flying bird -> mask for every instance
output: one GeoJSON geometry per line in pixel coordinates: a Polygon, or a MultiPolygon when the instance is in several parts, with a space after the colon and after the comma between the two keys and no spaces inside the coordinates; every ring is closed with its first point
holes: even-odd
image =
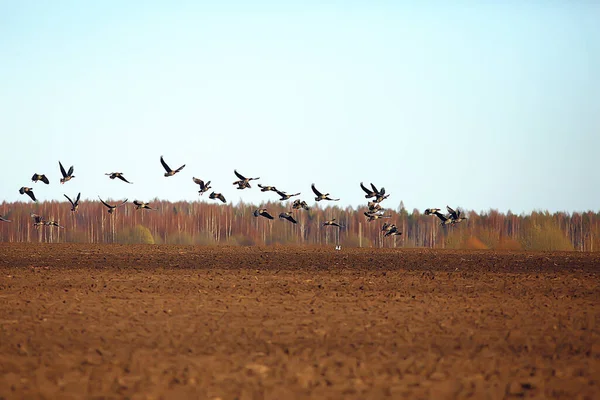
{"type": "Polygon", "coordinates": [[[364,215],[367,216],[367,221],[369,222],[382,218],[391,218],[391,216],[389,215],[383,215],[376,212],[377,213],[368,212],[364,212],[364,215]]]}
{"type": "Polygon", "coordinates": [[[279,218],[281,219],[285,219],[295,224],[298,222],[293,218],[292,213],[293,212],[283,212],[279,214],[279,218]]]}
{"type": "Polygon", "coordinates": [[[251,188],[251,186],[248,182],[252,180],[256,180],[260,179],[260,177],[254,178],[247,178],[242,175],[235,170],[234,171],[235,175],[238,177],[238,181],[233,182],[233,185],[238,185],[237,189],[241,190],[247,188],[251,188]]]}
{"type": "Polygon", "coordinates": [[[119,172],[113,172],[111,173],[107,173],[104,175],[108,175],[110,179],[113,179],[118,178],[123,181],[127,183],[132,184],[132,182],[128,181],[123,175],[123,173],[119,172]]]}
{"type": "Polygon", "coordinates": [[[22,187],[19,189],[19,193],[23,195],[23,194],[27,194],[33,201],[37,202],[37,200],[33,192],[32,188],[26,187],[22,187]]]}
{"type": "Polygon", "coordinates": [[[160,161],[162,165],[166,171],[164,175],[165,177],[169,177],[174,175],[182,170],[185,166],[185,164],[175,170],[173,170],[169,167],[165,161],[164,160],[162,155],[160,158],[160,161]]]}
{"type": "Polygon", "coordinates": [[[59,160],[59,165],[61,173],[63,177],[63,178],[60,179],[60,183],[63,184],[68,181],[75,177],[73,174],[74,170],[74,167],[72,166],[69,168],[68,173],[65,170],[61,162],[59,160]]]}
{"type": "Polygon", "coordinates": [[[64,226],[60,225],[57,221],[45,221],[42,223],[46,226],[55,226],[59,228],[63,228],[64,230],[64,226]]]}
{"type": "Polygon", "coordinates": [[[449,212],[449,216],[453,224],[459,223],[468,218],[461,216],[461,211],[459,210],[455,210],[447,206],[447,211],[449,212]]]}
{"type": "Polygon", "coordinates": [[[136,207],[137,210],[143,209],[154,210],[156,209],[150,207],[149,203],[143,202],[138,200],[134,200],[133,202],[136,207]]]}
{"type": "Polygon", "coordinates": [[[294,209],[299,209],[304,208],[302,209],[308,210],[309,208],[307,203],[305,202],[307,201],[302,201],[299,199],[297,199],[293,202],[292,207],[294,209]]]}
{"type": "Polygon", "coordinates": [[[100,201],[109,209],[107,210],[109,214],[113,214],[116,209],[121,206],[125,204],[128,200],[129,199],[125,199],[122,203],[115,205],[111,205],[107,203],[104,201],[99,197],[100,201]]]}
{"type": "Polygon", "coordinates": [[[205,192],[212,188],[211,187],[210,185],[211,181],[206,182],[206,183],[201,179],[193,177],[193,181],[197,184],[198,184],[200,188],[199,193],[200,195],[204,195],[202,194],[205,192]]]}
{"type": "Polygon", "coordinates": [[[280,197],[279,201],[284,201],[290,199],[291,197],[300,195],[302,193],[288,194],[283,191],[276,190],[277,193],[280,197]]]}
{"type": "Polygon", "coordinates": [[[80,199],[80,193],[78,193],[78,194],[75,201],[74,201],[65,194],[64,195],[72,205],[71,210],[72,212],[76,212],[78,208],[80,199]]]}
{"type": "Polygon", "coordinates": [[[372,189],[368,189],[368,188],[364,186],[363,182],[360,182],[360,186],[365,193],[366,193],[365,198],[377,197],[378,192],[372,183],[371,184],[372,189]]]}
{"type": "Polygon", "coordinates": [[[266,209],[264,208],[260,209],[258,209],[254,211],[253,215],[256,217],[261,216],[271,220],[275,218],[274,217],[270,215],[266,209]]]}
{"type": "Polygon", "coordinates": [[[330,195],[329,193],[323,194],[317,190],[314,183],[313,184],[312,182],[311,187],[316,196],[315,199],[317,202],[323,200],[335,201],[339,201],[341,199],[333,199],[328,196],[330,195]]]}
{"type": "Polygon", "coordinates": [[[370,213],[373,213],[384,210],[380,203],[373,202],[369,202],[368,205],[368,209],[370,213]]]}
{"type": "Polygon", "coordinates": [[[35,184],[36,183],[39,181],[41,181],[45,183],[45,184],[49,184],[49,181],[45,174],[39,174],[35,173],[32,177],[31,181],[32,180],[35,184]]]}
{"type": "Polygon", "coordinates": [[[392,224],[392,225],[387,231],[384,236],[386,237],[391,236],[398,236],[402,235],[402,231],[401,233],[396,226],[392,224]]]}
{"type": "Polygon", "coordinates": [[[339,228],[342,228],[342,226],[337,223],[335,218],[334,218],[330,220],[325,220],[327,221],[323,222],[322,226],[335,226],[339,228]]]}
{"type": "Polygon", "coordinates": [[[261,192],[273,191],[277,192],[277,190],[275,186],[264,186],[260,184],[257,186],[261,188],[261,192]]]}
{"type": "Polygon", "coordinates": [[[33,226],[37,228],[40,226],[44,225],[45,221],[44,222],[44,218],[37,214],[33,213],[30,214],[34,221],[34,222],[33,226]]]}
{"type": "Polygon", "coordinates": [[[226,199],[225,198],[221,193],[218,193],[213,191],[213,192],[210,193],[209,198],[212,199],[217,199],[224,203],[226,203],[226,199]]]}

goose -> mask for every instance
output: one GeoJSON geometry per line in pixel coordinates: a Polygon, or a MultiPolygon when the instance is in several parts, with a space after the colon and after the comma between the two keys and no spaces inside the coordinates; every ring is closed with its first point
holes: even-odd
{"type": "Polygon", "coordinates": [[[64,230],[64,226],[60,225],[57,221],[45,221],[42,223],[46,226],[55,226],[59,228],[63,228],[64,230]]]}
{"type": "Polygon", "coordinates": [[[19,193],[23,195],[23,194],[27,194],[34,202],[37,202],[38,201],[35,196],[33,192],[32,188],[26,187],[22,187],[19,189],[19,193]]]}
{"type": "Polygon", "coordinates": [[[259,209],[255,210],[253,214],[255,217],[262,216],[266,218],[271,220],[275,218],[274,217],[270,215],[266,209],[262,208],[263,209],[259,209]]]}
{"type": "Polygon", "coordinates": [[[69,168],[68,173],[65,170],[61,162],[59,160],[59,165],[61,173],[63,177],[63,178],[60,179],[60,183],[63,184],[68,181],[75,177],[73,174],[74,170],[74,167],[72,166],[69,168]]]}
{"type": "Polygon", "coordinates": [[[385,192],[385,188],[381,187],[380,191],[377,192],[375,200],[372,200],[376,203],[380,203],[384,200],[388,198],[391,195],[387,194],[386,196],[385,192]]]}
{"type": "Polygon", "coordinates": [[[198,193],[201,195],[202,195],[212,187],[210,185],[211,181],[206,182],[206,183],[201,179],[193,177],[193,181],[197,184],[199,185],[200,189],[198,193]]]}
{"type": "Polygon", "coordinates": [[[312,182],[311,187],[313,191],[317,197],[315,197],[315,201],[327,200],[332,201],[338,201],[341,199],[333,199],[329,197],[329,193],[323,194],[317,190],[314,183],[313,184],[312,182]]]}
{"type": "Polygon", "coordinates": [[[378,192],[372,183],[371,185],[373,189],[374,190],[371,190],[364,186],[363,182],[360,182],[360,186],[365,193],[366,193],[365,198],[377,197],[378,192]]]}
{"type": "Polygon", "coordinates": [[[342,228],[342,226],[337,223],[335,218],[334,218],[330,220],[325,220],[327,221],[323,222],[322,226],[335,226],[339,228],[342,228]]]}
{"type": "Polygon", "coordinates": [[[0,221],[5,222],[13,222],[10,220],[5,218],[7,217],[3,216],[0,215],[0,221]]]}
{"type": "Polygon", "coordinates": [[[294,209],[301,209],[308,210],[309,208],[306,202],[307,201],[302,201],[299,199],[298,199],[293,202],[292,207],[294,209]]]}
{"type": "Polygon", "coordinates": [[[175,170],[172,170],[167,164],[164,160],[162,155],[161,154],[160,161],[163,167],[166,171],[164,175],[165,177],[169,177],[174,175],[179,172],[186,166],[185,164],[175,170]]]}
{"type": "Polygon", "coordinates": [[[80,199],[80,193],[78,193],[78,194],[75,201],[73,202],[65,193],[64,195],[72,205],[71,210],[72,212],[76,212],[78,208],[80,199]]]}
{"type": "Polygon", "coordinates": [[[461,216],[461,211],[459,210],[455,210],[447,206],[447,211],[449,212],[449,216],[453,224],[459,223],[468,218],[461,216]]]}
{"type": "Polygon", "coordinates": [[[383,210],[383,208],[380,203],[370,202],[368,204],[368,209],[370,213],[378,212],[383,210]]]}
{"type": "Polygon", "coordinates": [[[391,236],[398,236],[402,235],[402,231],[401,233],[396,226],[397,225],[392,224],[390,228],[387,231],[384,236],[386,237],[391,236]]]}
{"type": "Polygon", "coordinates": [[[122,203],[116,205],[112,205],[108,204],[99,197],[100,201],[109,209],[107,210],[109,214],[113,214],[116,209],[120,206],[124,205],[128,200],[129,199],[125,199],[122,203]]]}
{"type": "Polygon", "coordinates": [[[369,222],[382,218],[391,218],[391,215],[383,215],[378,213],[364,212],[364,215],[367,216],[367,221],[369,222]]]}
{"type": "Polygon", "coordinates": [[[386,232],[393,228],[396,225],[387,222],[383,224],[381,230],[382,232],[386,232]]]}
{"type": "Polygon", "coordinates": [[[40,226],[44,225],[44,218],[37,214],[33,213],[30,213],[31,217],[34,219],[34,223],[33,226],[37,228],[40,226]]]}
{"type": "Polygon", "coordinates": [[[291,197],[300,195],[302,193],[288,194],[283,191],[276,190],[277,193],[280,197],[279,201],[284,201],[290,199],[291,197]]]}
{"type": "Polygon", "coordinates": [[[265,185],[258,184],[258,188],[259,187],[261,188],[261,192],[273,191],[277,192],[278,191],[275,186],[263,186],[265,185]]]}
{"type": "Polygon", "coordinates": [[[156,210],[155,208],[151,208],[148,203],[137,200],[134,200],[133,202],[136,207],[137,210],[144,209],[152,210],[156,210]]]}
{"type": "Polygon", "coordinates": [[[285,219],[295,224],[298,222],[293,218],[292,213],[293,212],[283,212],[279,214],[279,218],[281,219],[285,219]]]}
{"type": "Polygon", "coordinates": [[[45,183],[45,184],[49,184],[49,181],[45,174],[41,174],[36,173],[32,176],[31,180],[35,183],[36,183],[39,181],[41,181],[45,183]]]}
{"type": "Polygon", "coordinates": [[[424,215],[432,215],[436,213],[437,212],[441,211],[441,209],[437,208],[428,208],[424,211],[424,215]]]}
{"type": "Polygon", "coordinates": [[[109,178],[115,180],[113,179],[118,178],[123,181],[127,183],[132,184],[132,182],[128,181],[123,175],[123,173],[119,172],[114,172],[110,173],[106,173],[105,175],[109,176],[109,178]]]}
{"type": "Polygon", "coordinates": [[[235,170],[234,171],[235,175],[240,179],[234,182],[233,181],[233,185],[238,185],[237,189],[243,190],[243,189],[247,188],[251,188],[249,181],[253,180],[257,180],[261,178],[260,177],[254,178],[247,178],[242,175],[235,170]]]}
{"type": "Polygon", "coordinates": [[[213,191],[213,192],[210,193],[209,198],[212,199],[217,199],[224,203],[226,203],[226,199],[225,198],[221,193],[217,193],[213,191]]]}

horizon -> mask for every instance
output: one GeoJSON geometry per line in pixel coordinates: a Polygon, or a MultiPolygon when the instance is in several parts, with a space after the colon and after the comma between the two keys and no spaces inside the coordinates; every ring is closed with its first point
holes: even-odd
{"type": "Polygon", "coordinates": [[[273,185],[315,205],[311,184],[341,200],[332,205],[357,208],[367,203],[358,183],[373,183],[392,195],[382,205],[396,210],[402,200],[407,210],[449,206],[477,212],[489,210],[520,215],[537,211],[576,213],[599,210],[600,176],[592,167],[596,149],[600,147],[600,23],[600,4],[566,2],[441,5],[431,1],[417,5],[408,3],[282,4],[266,1],[250,6],[236,0],[215,4],[182,1],[174,4],[108,1],[101,4],[4,4],[0,24],[0,49],[6,58],[0,65],[3,87],[0,93],[0,129],[4,138],[0,180],[0,202],[30,201],[18,193],[20,186],[32,187],[38,200],[61,201],[82,192],[82,200],[103,198],[178,201],[202,201],[192,177],[212,181],[213,190],[224,194],[229,204],[277,201],[276,194],[261,193],[255,184],[273,185]],[[248,177],[262,177],[244,191],[234,189],[234,169],[248,177]],[[59,186],[59,159],[67,169],[73,164],[75,179],[59,186]],[[172,169],[187,164],[179,174],[165,179],[159,158],[162,154],[172,169]],[[132,185],[105,177],[104,173],[123,172],[132,185]],[[31,183],[33,173],[47,174],[52,184],[31,183]]]}

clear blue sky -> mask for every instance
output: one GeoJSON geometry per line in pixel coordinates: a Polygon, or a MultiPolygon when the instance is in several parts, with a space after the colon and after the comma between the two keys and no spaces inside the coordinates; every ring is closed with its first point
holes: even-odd
{"type": "Polygon", "coordinates": [[[359,182],[374,182],[392,194],[384,205],[395,209],[402,199],[409,210],[450,205],[478,211],[494,209],[519,213],[538,209],[576,211],[600,209],[600,4],[592,1],[425,2],[375,1],[291,2],[195,1],[0,1],[0,136],[2,145],[0,201],[28,200],[17,193],[21,186],[33,186],[39,200],[63,199],[63,193],[88,199],[107,198],[195,200],[199,197],[191,176],[208,180],[232,202],[276,199],[275,193],[262,193],[256,188],[239,191],[232,185],[234,168],[249,176],[261,176],[261,182],[295,193],[312,203],[311,183],[341,199],[340,206],[365,203],[359,182]],[[60,186],[58,159],[67,167],[74,164],[76,179],[60,186]],[[172,167],[188,164],[180,174],[166,179],[158,158],[162,154],[172,167]],[[134,185],[108,179],[103,173],[122,172],[134,185]],[[34,172],[48,174],[50,186],[29,181],[34,172]]]}

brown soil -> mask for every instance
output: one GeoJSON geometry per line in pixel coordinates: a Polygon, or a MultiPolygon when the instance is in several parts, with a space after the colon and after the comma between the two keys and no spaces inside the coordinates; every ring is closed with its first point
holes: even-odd
{"type": "Polygon", "coordinates": [[[596,254],[410,250],[204,247],[84,245],[0,244],[0,398],[205,398],[209,399],[390,398],[568,398],[600,398],[600,256],[596,254]]]}

